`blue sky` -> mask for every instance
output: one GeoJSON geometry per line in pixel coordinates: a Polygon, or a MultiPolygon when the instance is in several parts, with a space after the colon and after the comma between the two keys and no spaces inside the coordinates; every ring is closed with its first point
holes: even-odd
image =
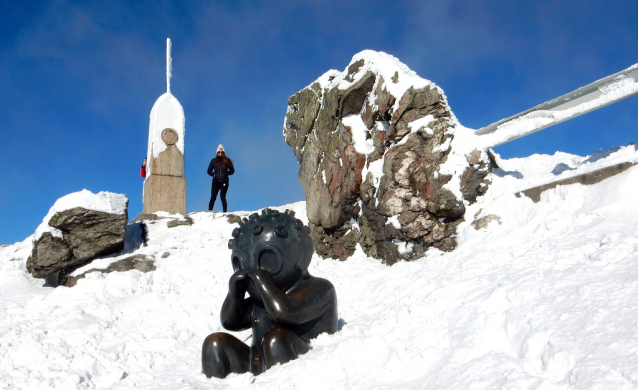
{"type": "MultiPolygon", "coordinates": [[[[638,63],[638,1],[475,1],[291,1],[118,1],[22,0],[0,4],[0,139],[0,244],[11,244],[30,236],[57,198],[82,189],[123,193],[130,199],[129,218],[142,212],[142,180],[138,171],[147,149],[149,113],[156,99],[165,91],[165,38],[173,41],[173,76],[170,89],[184,107],[186,119],[185,154],[188,212],[206,210],[210,194],[210,180],[205,170],[218,144],[222,142],[237,168],[228,193],[229,211],[250,210],[304,200],[304,193],[297,179],[298,163],[281,136],[288,98],[330,69],[344,70],[353,55],[367,49],[387,52],[444,89],[451,107],[463,125],[477,129],[638,63]]],[[[638,141],[638,97],[634,97],[495,149],[505,158],[563,151],[582,155],[638,141]]]]}

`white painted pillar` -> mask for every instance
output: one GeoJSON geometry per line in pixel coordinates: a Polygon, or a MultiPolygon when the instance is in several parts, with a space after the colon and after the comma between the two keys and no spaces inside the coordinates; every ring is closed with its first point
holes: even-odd
{"type": "Polygon", "coordinates": [[[184,175],[184,152],[185,118],[183,109],[180,103],[170,92],[170,79],[172,75],[171,42],[168,38],[166,55],[167,65],[166,73],[167,92],[159,97],[152,108],[150,116],[148,149],[147,156],[147,177],[144,183],[144,200],[143,213],[149,214],[163,211],[173,214],[186,214],[186,179],[184,175]]]}

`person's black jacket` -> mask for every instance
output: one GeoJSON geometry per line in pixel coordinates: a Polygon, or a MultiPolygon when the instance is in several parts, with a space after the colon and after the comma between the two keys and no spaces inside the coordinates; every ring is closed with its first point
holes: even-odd
{"type": "Polygon", "coordinates": [[[234,169],[232,161],[230,161],[230,165],[227,169],[223,167],[219,158],[215,157],[215,158],[211,160],[207,172],[211,176],[212,176],[214,181],[221,182],[228,181],[228,176],[234,174],[234,169]]]}

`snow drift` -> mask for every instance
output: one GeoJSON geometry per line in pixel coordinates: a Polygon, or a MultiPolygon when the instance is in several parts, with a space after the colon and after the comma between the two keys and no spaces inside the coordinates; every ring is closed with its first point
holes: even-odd
{"type": "MultiPolygon", "coordinates": [[[[155,258],[156,272],[90,273],[73,288],[47,288],[27,274],[24,263],[31,249],[31,239],[0,248],[0,389],[238,389],[426,389],[632,389],[638,387],[638,304],[633,299],[638,293],[638,210],[634,205],[638,186],[638,166],[593,186],[569,185],[544,192],[539,204],[513,194],[530,186],[601,167],[617,160],[638,162],[634,145],[615,151],[585,158],[563,153],[500,161],[488,193],[467,209],[466,216],[499,215],[486,229],[474,230],[469,217],[458,228],[458,248],[451,253],[430,249],[423,258],[389,267],[357,250],[346,262],[315,257],[309,271],[332,282],[338,290],[340,329],[335,335],[321,335],[312,342],[313,350],[294,361],[274,368],[259,376],[233,375],[223,380],[205,378],[200,369],[200,346],[206,335],[220,330],[219,313],[232,271],[227,244],[233,227],[221,213],[192,213],[193,225],[168,228],[165,219],[149,225],[149,243],[134,253],[155,258]]],[[[301,202],[276,209],[292,208],[303,220],[305,204],[301,202]]],[[[244,341],[250,331],[237,335],[244,341]]]]}

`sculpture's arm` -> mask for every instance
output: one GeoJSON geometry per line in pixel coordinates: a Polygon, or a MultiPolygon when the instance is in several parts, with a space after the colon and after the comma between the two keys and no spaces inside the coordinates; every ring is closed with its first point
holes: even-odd
{"type": "Polygon", "coordinates": [[[251,298],[244,298],[249,280],[248,280],[246,271],[241,270],[236,272],[230,279],[229,284],[229,291],[222,306],[221,313],[221,322],[224,328],[233,331],[245,330],[251,326],[250,319],[253,301],[251,298]]]}
{"type": "Polygon", "coordinates": [[[336,296],[333,285],[323,279],[315,278],[302,288],[289,295],[278,288],[271,276],[268,272],[262,269],[256,269],[249,272],[249,275],[253,280],[260,293],[266,309],[271,318],[276,322],[285,325],[296,325],[305,323],[320,317],[331,307],[335,304],[336,296]]]}

